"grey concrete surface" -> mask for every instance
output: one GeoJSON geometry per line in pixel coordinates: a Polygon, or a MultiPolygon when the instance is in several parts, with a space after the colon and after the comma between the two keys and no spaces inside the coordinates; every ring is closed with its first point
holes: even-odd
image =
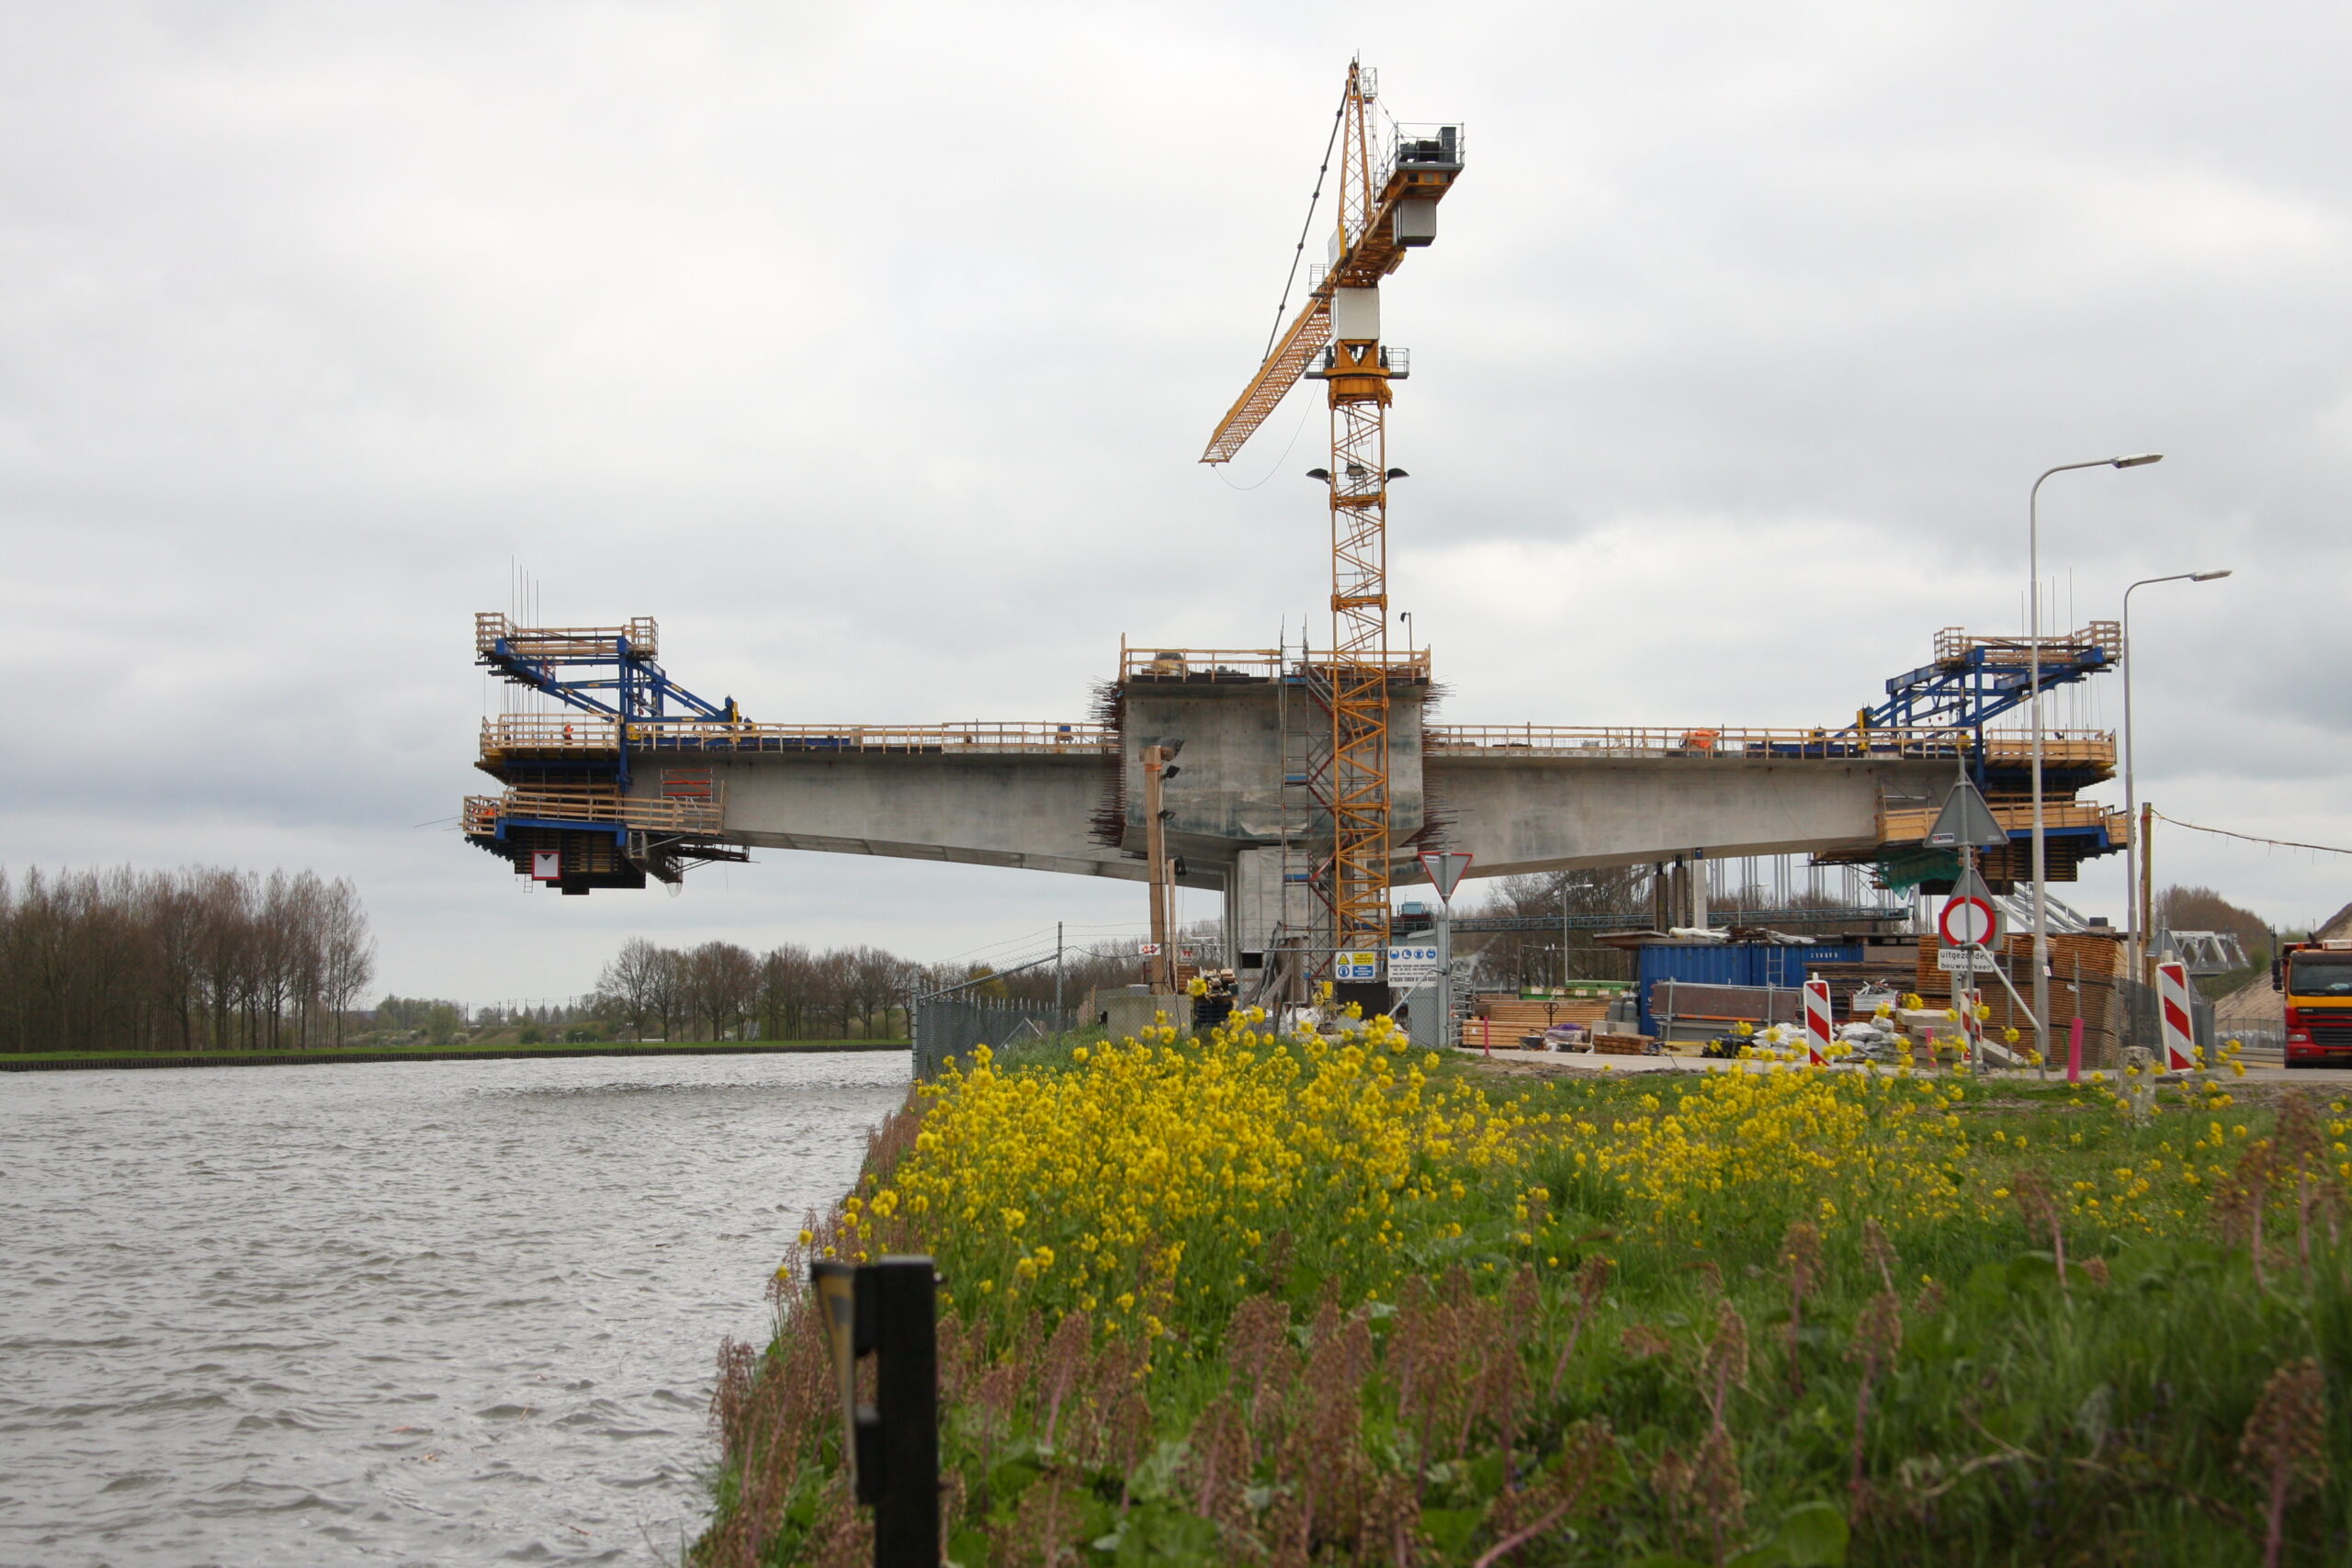
{"type": "MultiPolygon", "coordinates": [[[[1093,750],[749,752],[710,763],[724,799],[724,839],[748,846],[925,859],[1142,881],[1140,749],[1157,738],[1184,742],[1167,792],[1169,850],[1183,861],[1182,884],[1225,892],[1227,937],[1237,949],[1262,948],[1281,922],[1306,923],[1305,887],[1283,878],[1285,786],[1308,730],[1327,722],[1303,693],[1268,681],[1165,684],[1138,681],[1125,687],[1118,756],[1093,750]]],[[[1443,846],[1475,853],[1474,877],[1647,863],[1701,850],[1714,856],[1811,852],[1872,844],[1881,802],[1931,800],[1947,779],[1948,762],[1766,759],[1708,750],[1684,755],[1573,754],[1510,745],[1424,751],[1421,687],[1392,688],[1392,838],[1397,883],[1420,882],[1418,851],[1443,846]]],[[[647,776],[635,789],[658,791],[659,776],[647,776]]]]}

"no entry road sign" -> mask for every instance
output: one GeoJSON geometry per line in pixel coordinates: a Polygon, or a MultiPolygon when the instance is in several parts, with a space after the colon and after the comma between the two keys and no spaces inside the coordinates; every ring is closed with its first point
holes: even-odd
{"type": "Polygon", "coordinates": [[[1997,939],[1999,932],[1997,915],[1988,899],[1962,893],[1946,900],[1939,917],[1939,931],[1944,943],[1952,946],[1974,946],[1989,944],[1997,939]]]}

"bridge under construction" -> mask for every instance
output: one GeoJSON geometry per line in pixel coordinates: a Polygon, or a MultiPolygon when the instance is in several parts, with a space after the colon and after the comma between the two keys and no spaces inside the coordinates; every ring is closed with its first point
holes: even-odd
{"type": "MultiPolygon", "coordinates": [[[[1364,979],[1385,961],[1394,885],[1419,881],[1422,852],[1470,852],[1479,876],[1649,863],[1684,895],[1673,919],[1703,924],[1702,859],[1805,852],[1826,863],[1867,864],[1887,889],[1936,888],[1955,874],[1951,856],[1923,844],[1944,790],[1966,768],[2015,841],[2029,834],[2027,741],[1998,724],[2041,692],[2109,668],[2120,645],[2112,623],[2034,640],[1939,633],[1930,662],[1886,682],[1883,697],[1833,729],[1430,724],[1430,652],[1391,647],[1385,544],[1391,484],[1385,419],[1410,357],[1381,336],[1381,287],[1409,256],[1435,243],[1439,208],[1467,166],[1464,127],[1389,120],[1371,69],[1350,62],[1317,186],[1264,355],[1211,434],[1200,461],[1227,462],[1301,383],[1321,381],[1330,414],[1329,466],[1318,468],[1330,534],[1330,636],[1322,647],[1226,649],[1123,644],[1115,672],[1083,721],[935,726],[753,723],[730,700],[709,702],[667,675],[651,619],[588,627],[525,626],[496,614],[477,617],[476,658],[542,707],[484,723],[480,765],[505,788],[466,803],[468,838],[564,893],[639,886],[761,847],[928,859],[1147,882],[1155,937],[1165,937],[1178,886],[1222,891],[1227,949],[1261,973],[1364,979]],[[1334,186],[1327,250],[1289,314],[1327,176],[1334,186]]],[[[2111,735],[2061,732],[2043,749],[2049,875],[2070,881],[2080,860],[2122,847],[2122,814],[2074,798],[2113,773],[2111,735]]],[[[1986,854],[1982,870],[1997,888],[2026,874],[2027,850],[2015,842],[1986,854]]]]}
{"type": "MultiPolygon", "coordinates": [[[[495,612],[476,617],[476,659],[516,688],[553,699],[553,712],[500,714],[482,723],[479,765],[505,787],[465,802],[469,840],[563,894],[678,881],[697,863],[744,860],[756,848],[888,856],[1154,882],[1153,840],[1164,884],[1221,891],[1228,952],[1288,956],[1292,972],[1312,972],[1336,938],[1316,885],[1330,840],[1306,761],[1329,716],[1315,696],[1316,662],[1302,650],[1126,648],[1085,720],[937,725],[763,722],[694,694],[662,669],[652,619],[594,627],[526,627],[495,612]],[[1146,751],[1157,749],[1174,759],[1148,781],[1146,751]]],[[[1982,861],[1996,890],[2026,875],[2028,738],[1992,726],[2021,702],[2030,650],[2023,640],[1942,633],[1930,663],[1888,682],[1887,700],[1838,728],[1425,724],[1432,658],[1426,649],[1389,656],[1394,883],[1417,884],[1423,849],[1470,850],[1477,876],[1641,864],[1671,870],[1710,858],[1802,852],[1824,863],[1865,865],[1890,889],[1935,888],[1953,872],[1949,855],[1921,844],[1957,770],[1968,769],[2013,840],[1982,861]]],[[[2052,879],[2071,880],[2080,861],[2123,846],[2124,814],[2073,796],[2113,773],[2110,733],[2057,730],[2045,735],[2046,827],[2052,879]]],[[[2111,626],[2042,639],[2043,686],[2084,679],[2112,660],[2111,626]]],[[[1679,919],[1705,919],[1687,893],[1679,919]]]]}

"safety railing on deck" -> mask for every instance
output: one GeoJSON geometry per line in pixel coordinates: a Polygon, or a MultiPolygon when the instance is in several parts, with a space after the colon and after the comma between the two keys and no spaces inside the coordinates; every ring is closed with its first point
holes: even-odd
{"type": "MultiPolygon", "coordinates": [[[[1123,638],[1120,660],[1120,681],[1179,681],[1203,684],[1224,681],[1271,681],[1286,673],[1285,654],[1280,649],[1185,649],[1151,645],[1128,646],[1123,638]]],[[[1390,650],[1383,654],[1351,654],[1347,662],[1357,667],[1385,667],[1392,681],[1428,681],[1431,658],[1430,648],[1390,650]]],[[[1329,668],[1329,654],[1310,655],[1307,660],[1322,670],[1329,668]]]]}
{"type": "MultiPolygon", "coordinates": [[[[1424,750],[1433,755],[1552,755],[1579,757],[1665,757],[1737,760],[1949,759],[1974,753],[1976,739],[1969,731],[1948,729],[1878,729],[1834,733],[1810,728],[1740,728],[1697,727],[1575,727],[1521,724],[1495,726],[1429,726],[1424,732],[1424,750]]],[[[2044,761],[2112,762],[2115,743],[2110,733],[2045,731],[2044,761]]],[[[1986,736],[1987,757],[1996,761],[2023,761],[2030,745],[2025,737],[1986,736]]]]}
{"type": "MultiPolygon", "coordinates": [[[[2032,662],[2035,639],[2029,637],[1994,637],[1970,633],[1962,627],[1945,627],[1936,633],[1934,657],[1938,664],[1962,663],[1972,650],[1984,649],[1987,664],[2026,666],[2032,662]]],[[[2088,649],[2099,651],[2109,664],[2120,662],[2121,655],[2121,633],[2120,621],[2095,621],[2080,630],[2045,635],[2039,639],[2044,665],[2061,659],[2071,660],[2088,649]]]]}
{"type": "MultiPolygon", "coordinates": [[[[2130,840],[2130,822],[2125,811],[2088,802],[2045,800],[2043,809],[2045,833],[2104,829],[2109,844],[2120,847],[2130,840]]],[[[1932,829],[1940,808],[1934,807],[1881,808],[1879,816],[1879,839],[1882,843],[1897,844],[1921,842],[1932,829]]],[[[1997,802],[1990,807],[1997,824],[2014,837],[2030,833],[2033,813],[2030,803],[1997,802]]]]}
{"type": "MultiPolygon", "coordinates": [[[[874,725],[791,725],[680,719],[628,722],[628,736],[630,750],[713,752],[878,752],[952,754],[1102,752],[1111,746],[1111,732],[1101,725],[1045,722],[1014,722],[922,726],[874,725]]],[[[579,716],[505,715],[482,722],[481,754],[489,761],[514,754],[613,754],[617,749],[617,722],[579,716]]]]}
{"type": "Polygon", "coordinates": [[[1119,679],[1211,681],[1216,679],[1271,681],[1281,674],[1283,656],[1279,649],[1183,649],[1128,645],[1122,639],[1119,679]]]}
{"type": "MultiPolygon", "coordinates": [[[[1639,727],[1430,726],[1424,731],[1425,750],[1438,755],[1539,755],[1748,760],[1947,759],[1974,753],[1975,739],[1966,731],[1882,729],[1833,735],[1814,729],[1639,727]]],[[[632,750],[734,752],[888,752],[925,754],[1102,753],[1114,747],[1113,731],[1096,723],[982,722],[956,725],[791,725],[694,719],[629,722],[628,738],[632,750]]],[[[611,755],[617,750],[617,722],[582,715],[503,715],[482,721],[481,755],[492,762],[513,755],[611,755]]],[[[2112,767],[2116,743],[2110,731],[2046,731],[2044,764],[2112,767]]],[[[2023,766],[2031,748],[2028,736],[2003,733],[1984,738],[1988,761],[2023,766]]]]}
{"type": "MultiPolygon", "coordinates": [[[[2117,755],[2116,738],[2112,731],[2045,730],[2042,751],[2045,766],[2089,765],[2112,770],[2117,755]]],[[[2027,766],[2032,751],[2030,733],[2001,731],[1984,735],[1984,752],[1988,761],[2016,767],[2027,766]]]]}
{"type": "Polygon", "coordinates": [[[477,655],[490,655],[503,642],[511,655],[520,659],[593,660],[614,658],[616,642],[626,639],[635,656],[651,658],[658,652],[657,621],[652,617],[635,617],[623,626],[574,627],[531,627],[519,626],[503,613],[487,612],[476,614],[477,655]]]}
{"type": "Polygon", "coordinates": [[[619,826],[653,831],[711,834],[722,830],[723,800],[715,789],[709,798],[672,798],[624,795],[612,789],[537,787],[509,791],[499,796],[469,796],[464,808],[465,831],[470,836],[491,837],[501,818],[521,818],[605,827],[619,826]]]}
{"type": "Polygon", "coordinates": [[[1967,732],[1942,730],[1872,730],[1866,735],[1828,733],[1819,729],[1644,727],[1566,727],[1521,724],[1499,726],[1429,726],[1424,732],[1425,750],[1432,754],[1534,753],[1586,757],[1674,757],[1751,760],[1759,758],[1841,760],[1894,757],[1951,757],[1973,743],[1967,732]]]}

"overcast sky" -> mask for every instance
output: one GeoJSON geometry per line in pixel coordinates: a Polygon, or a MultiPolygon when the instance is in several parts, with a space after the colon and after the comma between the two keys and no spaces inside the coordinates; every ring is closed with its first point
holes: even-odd
{"type": "MultiPolygon", "coordinates": [[[[1397,120],[1464,122],[1469,159],[1438,239],[1385,288],[1385,329],[1414,358],[1392,419],[1394,600],[1436,652],[1453,722],[1835,723],[1926,657],[1936,627],[2021,628],[2027,486],[2050,464],[2155,448],[2163,465],[2061,476],[2042,492],[2053,621],[2110,617],[2132,578],[2220,565],[2235,577],[2136,597],[2141,791],[2169,816],[2260,835],[2352,846],[2346,500],[2352,500],[2352,189],[2341,4],[1408,5],[47,4],[4,0],[0,19],[0,599],[17,671],[0,703],[0,862],[310,867],[356,879],[376,918],[382,987],[481,1001],[581,991],[622,938],[876,943],[937,959],[1052,926],[1132,928],[1141,889],[1036,874],[770,852],[684,888],[565,898],[528,887],[453,830],[490,693],[470,661],[470,613],[507,605],[512,562],[532,574],[551,623],[658,615],[672,673],[777,722],[1082,718],[1120,639],[1263,647],[1327,592],[1317,409],[1299,395],[1224,474],[1194,459],[1262,347],[1348,57],[1361,51],[1397,120]]],[[[2352,863],[2163,830],[2158,879],[2210,883],[2278,922],[2307,921],[2352,899],[2352,863]]],[[[2120,917],[2120,856],[2061,896],[2120,917]]],[[[2113,689],[2059,705],[2058,718],[2114,724],[2113,689]]]]}

